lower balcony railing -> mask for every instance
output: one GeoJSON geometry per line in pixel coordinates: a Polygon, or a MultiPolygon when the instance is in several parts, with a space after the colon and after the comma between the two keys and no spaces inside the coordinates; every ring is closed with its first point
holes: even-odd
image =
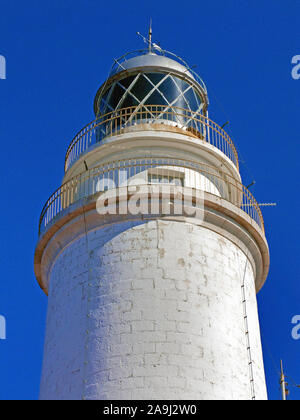
{"type": "Polygon", "coordinates": [[[91,147],[97,143],[101,144],[108,138],[128,131],[135,126],[143,130],[146,124],[164,124],[177,130],[195,136],[217,148],[227,156],[239,170],[238,159],[238,155],[234,145],[228,134],[217,124],[208,118],[199,113],[195,113],[186,109],[164,105],[144,105],[137,107],[132,107],[120,109],[101,116],[96,119],[83,128],[75,137],[68,148],[65,160],[65,171],[67,171],[75,161],[91,147]]]}
{"type": "Polygon", "coordinates": [[[41,214],[39,224],[39,233],[44,232],[49,223],[62,212],[81,199],[103,192],[123,186],[160,184],[161,186],[172,185],[189,188],[193,190],[204,191],[224,199],[241,209],[251,217],[264,232],[264,225],[260,208],[254,197],[243,185],[227,174],[205,164],[186,160],[160,157],[156,158],[140,157],[140,158],[116,161],[92,168],[72,178],[56,190],[46,202],[41,214]]]}

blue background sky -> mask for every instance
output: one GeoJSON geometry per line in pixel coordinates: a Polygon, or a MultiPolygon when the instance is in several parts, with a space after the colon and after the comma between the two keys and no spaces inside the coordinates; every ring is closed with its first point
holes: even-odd
{"type": "MultiPolygon", "coordinates": [[[[149,17],[153,17],[153,38],[165,48],[180,55],[192,65],[207,84],[210,100],[210,117],[221,124],[230,119],[227,128],[245,161],[242,167],[245,186],[255,179],[257,184],[251,189],[259,202],[277,202],[277,208],[262,208],[271,255],[271,267],[268,281],[258,297],[268,390],[270,399],[278,399],[278,361],[283,357],[287,375],[300,384],[300,342],[291,338],[291,317],[300,313],[299,290],[299,126],[300,80],[291,79],[291,57],[300,53],[299,34],[300,2],[296,0],[260,0],[160,1],[118,1],[106,2],[90,0],[0,0],[0,53],[7,59],[7,80],[0,80],[1,202],[0,213],[0,313],[7,319],[7,341],[0,341],[0,399],[38,399],[47,300],[36,283],[33,271],[33,255],[36,242],[39,214],[46,199],[60,184],[63,174],[64,154],[75,133],[93,118],[93,97],[109,71],[113,59],[130,50],[144,48],[135,31],[147,33],[149,17]]],[[[300,399],[300,389],[291,388],[291,399],[300,399]]]]}

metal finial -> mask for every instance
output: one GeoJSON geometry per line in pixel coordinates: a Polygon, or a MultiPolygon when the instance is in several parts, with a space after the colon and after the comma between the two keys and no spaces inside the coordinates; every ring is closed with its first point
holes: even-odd
{"type": "MultiPolygon", "coordinates": [[[[143,39],[144,43],[148,45],[148,50],[150,54],[153,50],[154,50],[159,52],[164,55],[165,55],[165,51],[160,47],[160,45],[153,42],[152,41],[152,18],[150,18],[150,22],[149,29],[148,38],[144,37],[140,32],[136,32],[138,36],[139,36],[143,39]]],[[[181,61],[183,61],[182,58],[181,61]]],[[[179,58],[178,56],[177,58],[179,58]]]]}
{"type": "Polygon", "coordinates": [[[151,52],[152,38],[152,18],[150,18],[149,34],[149,52],[151,52]]]}

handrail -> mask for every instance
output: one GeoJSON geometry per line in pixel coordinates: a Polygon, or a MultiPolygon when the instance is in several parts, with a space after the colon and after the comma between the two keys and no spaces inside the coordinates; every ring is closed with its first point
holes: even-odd
{"type": "MultiPolygon", "coordinates": [[[[50,222],[64,210],[80,199],[105,191],[104,184],[104,180],[115,181],[115,184],[118,188],[120,181],[120,173],[125,171],[129,179],[139,174],[144,174],[151,169],[151,174],[156,171],[157,175],[161,175],[163,170],[164,183],[172,183],[174,176],[174,168],[177,168],[184,172],[189,171],[187,173],[188,185],[205,191],[218,196],[230,202],[248,214],[264,232],[264,224],[262,214],[259,206],[255,199],[249,190],[235,179],[226,173],[220,171],[208,165],[188,160],[165,157],[150,158],[148,157],[139,157],[134,159],[122,160],[110,162],[104,164],[90,169],[74,177],[66,182],[53,193],[45,204],[42,210],[39,222],[39,234],[45,230],[50,222]],[[202,181],[198,181],[201,177],[202,181]]],[[[145,183],[150,183],[147,178],[145,183]]]]}
{"type": "Polygon", "coordinates": [[[123,108],[100,116],[88,124],[75,135],[68,148],[65,159],[65,171],[67,171],[71,166],[80,156],[88,151],[90,147],[97,143],[101,144],[105,142],[107,138],[126,132],[130,127],[145,124],[154,124],[163,123],[175,127],[185,133],[193,136],[207,142],[221,151],[233,162],[235,166],[239,169],[238,156],[236,149],[229,135],[216,123],[207,117],[199,113],[195,113],[186,109],[164,105],[143,105],[143,106],[123,108]]]}

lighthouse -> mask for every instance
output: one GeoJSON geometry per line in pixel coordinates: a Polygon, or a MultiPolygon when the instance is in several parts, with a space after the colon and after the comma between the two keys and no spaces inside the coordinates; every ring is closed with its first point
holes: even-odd
{"type": "Polygon", "coordinates": [[[35,275],[42,289],[49,296],[40,395],[41,400],[104,400],[108,399],[211,400],[264,400],[267,396],[256,295],[265,283],[269,267],[269,253],[260,206],[241,180],[238,155],[234,144],[227,132],[208,117],[209,97],[204,81],[181,58],[152,44],[150,36],[148,49],[125,54],[115,62],[108,78],[100,87],[94,99],[94,119],[75,135],[67,150],[62,184],[45,203],[39,220],[39,235],[34,258],[35,275]]]}

